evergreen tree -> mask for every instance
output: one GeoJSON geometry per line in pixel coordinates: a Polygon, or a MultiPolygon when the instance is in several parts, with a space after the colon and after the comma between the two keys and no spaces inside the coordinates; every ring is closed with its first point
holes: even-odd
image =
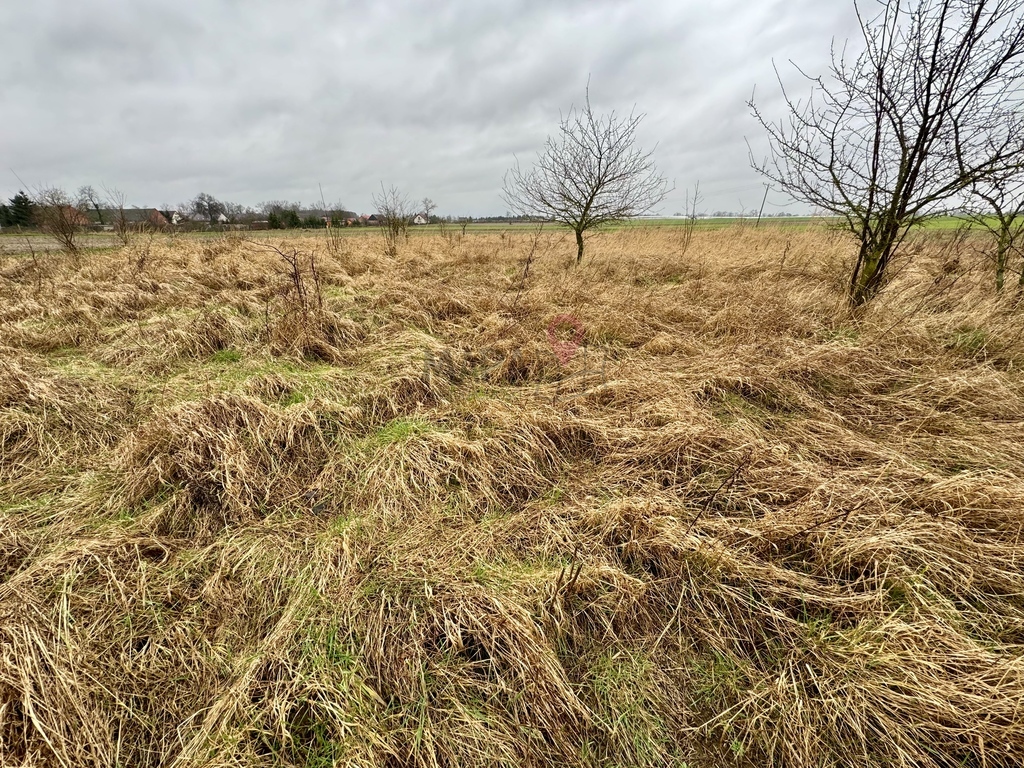
{"type": "Polygon", "coordinates": [[[23,191],[19,191],[15,196],[10,199],[10,204],[8,207],[8,215],[10,222],[9,226],[31,226],[33,223],[35,206],[31,200],[23,191]]]}

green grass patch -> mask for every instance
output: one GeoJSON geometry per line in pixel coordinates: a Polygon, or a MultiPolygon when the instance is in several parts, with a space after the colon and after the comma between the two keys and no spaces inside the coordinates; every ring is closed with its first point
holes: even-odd
{"type": "Polygon", "coordinates": [[[414,418],[398,418],[389,422],[368,438],[368,442],[375,447],[381,447],[404,441],[416,436],[436,431],[436,427],[426,420],[414,418]]]}
{"type": "Polygon", "coordinates": [[[988,334],[983,328],[961,327],[948,336],[945,340],[944,345],[947,349],[972,358],[984,355],[988,341],[988,334]]]}
{"type": "Polygon", "coordinates": [[[231,364],[240,362],[242,359],[242,353],[234,348],[229,348],[215,352],[210,358],[210,362],[218,364],[231,364]]]}

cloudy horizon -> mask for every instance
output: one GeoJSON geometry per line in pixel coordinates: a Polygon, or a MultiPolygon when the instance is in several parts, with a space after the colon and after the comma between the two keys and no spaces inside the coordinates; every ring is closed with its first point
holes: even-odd
{"type": "MultiPolygon", "coordinates": [[[[772,61],[789,77],[791,59],[811,73],[825,73],[832,37],[841,42],[858,34],[852,3],[807,0],[711,3],[511,0],[499,5],[447,1],[426,10],[408,0],[361,6],[355,3],[183,2],[175,5],[119,0],[90,0],[75,4],[46,0],[7,8],[0,44],[4,72],[0,95],[5,119],[0,122],[0,199],[27,187],[117,187],[136,206],[174,207],[203,191],[223,200],[251,206],[270,199],[313,201],[342,202],[350,211],[370,212],[373,191],[392,184],[414,200],[431,197],[440,215],[501,215],[501,179],[516,158],[529,165],[571,105],[581,103],[589,77],[592,106],[598,111],[645,112],[638,139],[676,189],[659,209],[666,216],[683,210],[687,193],[699,180],[705,212],[757,208],[764,193],[763,180],[749,166],[746,140],[761,155],[767,145],[746,104],[755,86],[759,105],[773,118],[783,116],[772,61]]],[[[804,211],[773,190],[765,210],[804,211]]]]}

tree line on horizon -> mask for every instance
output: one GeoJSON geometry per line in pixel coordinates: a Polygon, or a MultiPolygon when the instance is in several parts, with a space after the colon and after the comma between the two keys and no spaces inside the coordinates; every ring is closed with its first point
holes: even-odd
{"type": "MultiPolygon", "coordinates": [[[[324,228],[329,223],[333,227],[365,225],[365,216],[350,210],[340,201],[328,205],[323,202],[305,203],[280,199],[269,200],[250,206],[219,199],[205,192],[186,202],[173,206],[127,207],[122,193],[115,189],[98,194],[92,186],[82,186],[74,196],[57,187],[36,190],[31,196],[21,189],[5,203],[0,202],[0,228],[17,227],[27,229],[40,227],[40,210],[56,203],[66,205],[81,214],[82,226],[112,226],[120,212],[125,212],[134,223],[138,220],[136,214],[155,210],[163,214],[178,214],[182,223],[203,224],[217,223],[223,215],[226,224],[266,223],[268,229],[324,228]]],[[[525,217],[505,216],[439,216],[433,213],[436,206],[426,197],[418,209],[414,206],[409,207],[409,216],[423,215],[429,224],[521,220],[525,217]]]]}

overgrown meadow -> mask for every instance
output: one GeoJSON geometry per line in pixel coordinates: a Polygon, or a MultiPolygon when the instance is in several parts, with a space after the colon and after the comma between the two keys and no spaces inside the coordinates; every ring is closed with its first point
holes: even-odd
{"type": "Polygon", "coordinates": [[[1024,317],[1011,296],[993,297],[991,268],[967,241],[940,231],[919,233],[883,294],[856,315],[848,309],[846,282],[856,245],[829,229],[763,226],[689,232],[684,228],[630,228],[595,236],[579,269],[571,237],[554,230],[417,235],[387,259],[376,236],[138,237],[125,249],[0,254],[0,765],[9,766],[834,766],[1016,766],[1024,762],[1024,317]]]}

